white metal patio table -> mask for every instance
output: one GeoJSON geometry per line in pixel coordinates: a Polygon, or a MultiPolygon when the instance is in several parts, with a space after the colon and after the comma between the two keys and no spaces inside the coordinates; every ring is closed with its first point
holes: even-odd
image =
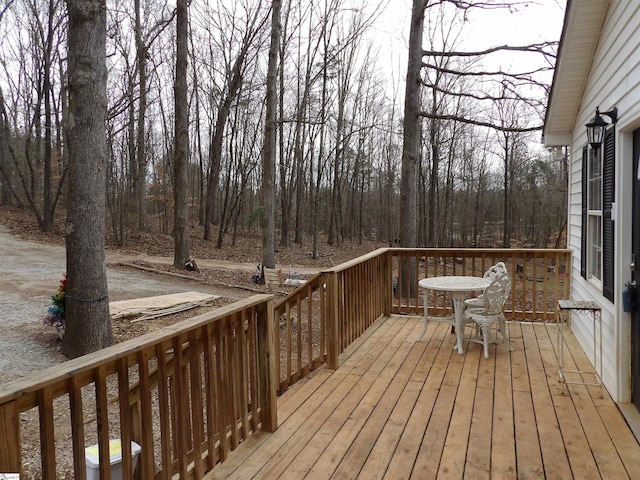
{"type": "Polygon", "coordinates": [[[469,292],[481,291],[491,284],[492,280],[488,278],[469,276],[463,276],[451,275],[449,276],[439,276],[422,279],[418,282],[418,286],[424,290],[423,296],[425,325],[421,334],[417,340],[420,341],[426,332],[429,321],[443,321],[451,324],[455,326],[456,336],[457,341],[456,346],[459,354],[463,354],[463,316],[465,307],[464,302],[469,292]],[[428,312],[428,291],[442,291],[450,294],[452,301],[454,315],[449,317],[429,317],[428,312]]]}

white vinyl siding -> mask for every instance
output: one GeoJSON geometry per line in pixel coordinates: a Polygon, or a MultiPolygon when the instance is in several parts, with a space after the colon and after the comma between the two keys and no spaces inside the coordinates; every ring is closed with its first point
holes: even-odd
{"type": "MultiPolygon", "coordinates": [[[[621,292],[629,276],[631,225],[634,220],[631,215],[631,162],[639,159],[631,159],[631,132],[640,126],[640,41],[637,34],[640,29],[640,2],[627,0],[609,0],[605,19],[599,30],[599,40],[592,59],[588,77],[575,83],[574,88],[581,90],[581,101],[572,130],[571,158],[569,168],[568,229],[567,246],[573,250],[571,298],[575,300],[593,300],[602,306],[603,361],[603,380],[610,394],[618,402],[630,402],[630,316],[622,312],[621,292]],[[611,302],[603,293],[603,283],[590,276],[593,269],[603,271],[596,264],[603,259],[597,253],[598,246],[595,237],[603,237],[604,231],[596,233],[597,211],[603,221],[602,203],[592,210],[593,203],[588,203],[586,212],[582,211],[583,192],[587,196],[591,186],[582,182],[582,151],[587,143],[585,124],[593,118],[597,106],[603,111],[618,107],[618,121],[615,128],[615,168],[614,177],[615,195],[613,208],[615,235],[614,245],[615,285],[611,302]],[[583,258],[581,245],[584,213],[588,215],[586,230],[591,230],[593,236],[588,236],[583,258]],[[586,259],[586,279],[581,276],[581,258],[586,259]]],[[[589,315],[574,315],[571,328],[588,357],[593,361],[593,325],[589,315]]],[[[572,58],[563,58],[563,62],[571,62],[572,58]]],[[[598,155],[603,155],[604,145],[598,155]]]]}

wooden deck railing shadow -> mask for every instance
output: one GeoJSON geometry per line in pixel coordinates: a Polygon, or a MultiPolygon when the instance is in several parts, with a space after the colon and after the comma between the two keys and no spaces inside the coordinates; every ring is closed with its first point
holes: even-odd
{"type": "MultiPolygon", "coordinates": [[[[481,275],[492,263],[505,262],[514,284],[506,315],[512,319],[551,321],[556,317],[556,299],[568,298],[570,287],[570,250],[492,249],[411,249],[383,248],[317,274],[275,305],[271,295],[258,295],[47,370],[0,386],[0,472],[23,472],[22,431],[28,423],[35,424],[29,438],[35,437],[40,453],[40,478],[59,478],[60,456],[72,454],[73,479],[85,479],[84,447],[97,442],[100,446],[100,476],[109,479],[107,445],[110,438],[122,438],[125,479],[131,467],[130,441],[135,441],[143,447],[136,471],[136,478],[200,478],[257,429],[271,431],[277,427],[276,395],[324,364],[336,370],[340,354],[382,315],[423,313],[423,299],[417,290],[418,279],[439,275],[481,275]],[[55,431],[60,412],[68,416],[69,444],[55,431]]],[[[444,296],[435,293],[428,298],[429,314],[445,314],[451,310],[444,296]]]]}
{"type": "Polygon", "coordinates": [[[121,438],[123,478],[131,478],[131,440],[142,446],[137,471],[138,478],[200,478],[257,429],[272,431],[277,427],[276,404],[277,374],[275,370],[275,334],[273,330],[273,300],[271,295],[258,295],[236,303],[11,382],[0,387],[0,472],[18,472],[28,475],[20,478],[64,479],[63,454],[72,455],[73,479],[86,479],[85,446],[97,443],[100,447],[100,478],[109,478],[109,438],[121,438]],[[41,457],[40,468],[32,472],[23,472],[23,442],[36,441],[41,457]],[[63,445],[65,440],[56,430],[67,413],[71,445],[63,445]],[[38,424],[28,439],[21,434],[30,419],[38,424]]]}

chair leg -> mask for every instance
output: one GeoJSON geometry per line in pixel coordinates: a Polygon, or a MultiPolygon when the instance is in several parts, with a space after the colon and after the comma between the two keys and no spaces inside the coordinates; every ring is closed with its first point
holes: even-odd
{"type": "Polygon", "coordinates": [[[503,338],[503,342],[507,347],[510,351],[514,351],[513,347],[510,343],[509,336],[506,329],[506,320],[502,318],[499,322],[499,327],[503,338]]]}
{"type": "Polygon", "coordinates": [[[484,351],[484,355],[485,359],[488,359],[489,355],[488,351],[489,335],[489,325],[485,323],[482,324],[483,343],[484,351]]]}

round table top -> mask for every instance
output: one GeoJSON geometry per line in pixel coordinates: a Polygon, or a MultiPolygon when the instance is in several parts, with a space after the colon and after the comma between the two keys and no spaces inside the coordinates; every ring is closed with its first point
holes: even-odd
{"type": "Polygon", "coordinates": [[[439,276],[427,278],[420,280],[418,284],[420,288],[453,292],[458,291],[474,291],[483,290],[491,284],[492,280],[488,278],[468,276],[449,275],[451,276],[439,276]]]}

